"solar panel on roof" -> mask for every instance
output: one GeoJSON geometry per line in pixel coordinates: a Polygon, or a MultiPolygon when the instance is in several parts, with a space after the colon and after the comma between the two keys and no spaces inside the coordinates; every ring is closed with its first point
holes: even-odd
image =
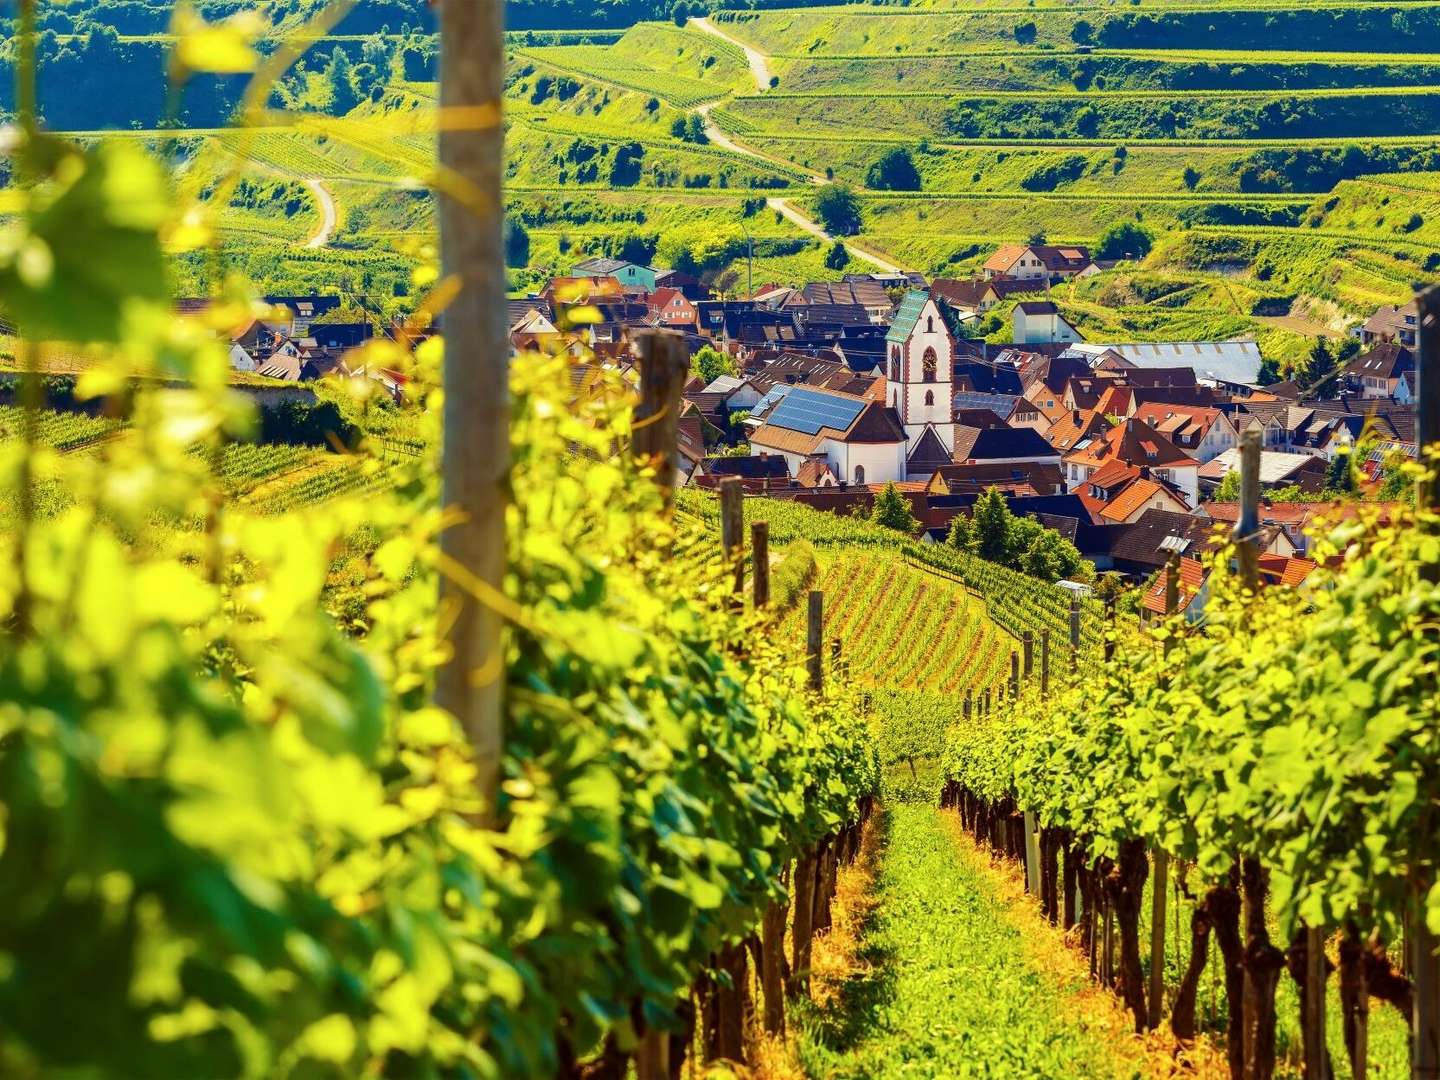
{"type": "Polygon", "coordinates": [[[817,434],[823,427],[843,431],[847,430],[867,404],[863,401],[820,394],[794,388],[775,409],[769,418],[769,422],[783,428],[811,435],[817,434]]]}

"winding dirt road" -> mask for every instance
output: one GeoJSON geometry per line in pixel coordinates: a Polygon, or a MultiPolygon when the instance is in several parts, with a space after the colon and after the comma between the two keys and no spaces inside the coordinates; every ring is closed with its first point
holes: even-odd
{"type": "MultiPolygon", "coordinates": [[[[771,209],[780,214],[803,231],[827,244],[833,244],[837,239],[816,222],[808,218],[786,201],[779,198],[767,198],[767,204],[771,209]]],[[[904,273],[903,269],[895,264],[861,249],[849,241],[842,239],[851,257],[870,264],[885,273],[904,273]]]]}
{"type": "Polygon", "coordinates": [[[303,182],[316,198],[322,215],[322,222],[318,229],[304,244],[306,250],[317,250],[329,245],[337,228],[338,218],[337,206],[332,195],[318,178],[305,178],[303,182]]]}
{"type": "Polygon", "coordinates": [[[719,38],[741,49],[745,54],[750,66],[758,90],[762,92],[770,88],[772,76],[766,55],[723,32],[711,22],[709,18],[703,17],[690,20],[696,28],[719,38]]]}

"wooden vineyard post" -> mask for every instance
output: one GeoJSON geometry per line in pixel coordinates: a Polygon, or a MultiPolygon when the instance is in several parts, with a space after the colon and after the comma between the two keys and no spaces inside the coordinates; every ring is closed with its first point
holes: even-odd
{"type": "Polygon", "coordinates": [[[743,518],[743,487],[740,477],[722,477],[719,488],[721,508],[722,546],[725,558],[734,571],[734,594],[733,601],[736,606],[743,605],[744,583],[743,518]]]}
{"type": "Polygon", "coordinates": [[[968,722],[971,718],[972,714],[972,703],[973,691],[967,691],[963,706],[963,719],[968,722]]]}
{"type": "Polygon", "coordinates": [[[823,591],[813,590],[809,592],[807,634],[807,659],[810,688],[817,693],[823,691],[823,591]]]}
{"type": "Polygon", "coordinates": [[[1018,696],[1020,680],[1020,660],[1018,651],[1012,650],[1011,657],[1010,692],[1012,698],[1018,696]]]}
{"type": "Polygon", "coordinates": [[[1167,896],[1168,856],[1166,852],[1158,848],[1153,852],[1152,863],[1153,879],[1152,892],[1151,965],[1148,1001],[1148,1026],[1152,1031],[1160,1026],[1163,1011],[1164,991],[1165,924],[1167,896]]]}
{"type": "Polygon", "coordinates": [[[1078,672],[1079,662],[1079,653],[1081,641],[1081,603],[1079,597],[1072,596],[1070,603],[1069,622],[1071,657],[1071,673],[1078,672]]]}
{"type": "Polygon", "coordinates": [[[1262,455],[1261,432],[1249,429],[1242,435],[1241,450],[1241,497],[1238,520],[1234,535],[1241,577],[1245,587],[1253,592],[1259,588],[1258,548],[1260,493],[1260,474],[1262,455]]]}
{"type": "Polygon", "coordinates": [[[684,381],[689,369],[689,356],[683,337],[672,331],[651,330],[638,334],[636,340],[640,364],[640,403],[635,412],[632,440],[632,451],[641,464],[653,468],[667,507],[672,503],[675,478],[680,404],[684,381]]]}
{"type": "MultiPolygon", "coordinates": [[[[1410,931],[1413,996],[1412,1046],[1413,1050],[1412,1071],[1416,1080],[1436,1080],[1440,1075],[1440,959],[1436,956],[1437,940],[1428,928],[1424,903],[1433,883],[1424,867],[1433,860],[1434,826],[1421,824],[1415,865],[1411,871],[1412,903],[1410,931]]],[[[1423,456],[1440,441],[1440,289],[1431,288],[1417,298],[1419,370],[1418,375],[1419,392],[1417,434],[1423,464],[1434,464],[1423,456]]],[[[1440,507],[1440,470],[1436,470],[1418,487],[1417,501],[1422,508],[1433,510],[1440,507]]],[[[1433,562],[1425,567],[1427,578],[1433,582],[1439,569],[1433,562]]],[[[1421,796],[1433,801],[1437,793],[1424,791],[1421,796]]]]}
{"type": "MultiPolygon", "coordinates": [[[[1163,1012],[1164,990],[1165,923],[1167,899],[1168,853],[1157,847],[1152,854],[1153,883],[1152,888],[1151,966],[1148,999],[1148,1027],[1152,1030],[1159,1028],[1163,1012]]],[[[1175,614],[1179,606],[1180,562],[1178,554],[1172,554],[1168,560],[1165,605],[1167,617],[1175,614]]],[[[1167,656],[1171,649],[1173,638],[1167,637],[1164,647],[1167,656]]]]}
{"type": "Polygon", "coordinates": [[[1050,656],[1050,630],[1047,628],[1042,631],[1040,655],[1041,683],[1041,693],[1043,697],[1048,697],[1049,691],[1050,656]]]}
{"type": "Polygon", "coordinates": [[[1116,609],[1114,596],[1106,596],[1105,603],[1106,635],[1104,645],[1104,659],[1107,665],[1113,660],[1115,651],[1116,643],[1114,639],[1116,609]]]}
{"type": "Polygon", "coordinates": [[[1318,928],[1307,926],[1305,930],[1306,960],[1304,974],[1303,1044],[1306,1080],[1325,1080],[1327,1075],[1326,1062],[1325,1022],[1326,962],[1323,932],[1318,928]]]}
{"type": "Polygon", "coordinates": [[[666,1032],[651,1028],[645,1032],[635,1053],[635,1070],[636,1080],[668,1080],[671,1074],[670,1065],[670,1035],[666,1032]]]}
{"type": "Polygon", "coordinates": [[[987,687],[984,693],[984,714],[988,716],[991,710],[991,690],[987,687]]]}
{"type": "Polygon", "coordinates": [[[1026,630],[1022,636],[1023,668],[1022,672],[1024,679],[1028,682],[1033,672],[1034,646],[1034,638],[1033,631],[1026,630]]]}
{"type": "Polygon", "coordinates": [[[1025,847],[1026,881],[1027,892],[1034,896],[1041,896],[1042,881],[1036,819],[1033,811],[1025,810],[1023,817],[1025,847]]]}
{"type": "MultiPolygon", "coordinates": [[[[509,350],[503,230],[502,174],[504,162],[501,106],[505,68],[501,0],[474,0],[446,5],[440,11],[440,116],[437,157],[457,183],[437,192],[443,277],[460,285],[445,312],[446,343],[442,505],[462,518],[441,534],[440,546],[445,559],[497,595],[502,590],[506,563],[505,526],[510,455],[509,350]]],[[[491,813],[496,804],[503,742],[503,664],[502,621],[497,609],[447,574],[442,576],[442,610],[450,611],[449,660],[437,673],[435,703],[456,717],[473,750],[477,787],[491,813]]],[[[34,112],[19,102],[21,119],[34,112]]]]}
{"type": "Polygon", "coordinates": [[[768,543],[768,523],[762,521],[752,523],[751,534],[753,597],[754,610],[759,611],[768,606],[770,595],[770,573],[768,543]]]}

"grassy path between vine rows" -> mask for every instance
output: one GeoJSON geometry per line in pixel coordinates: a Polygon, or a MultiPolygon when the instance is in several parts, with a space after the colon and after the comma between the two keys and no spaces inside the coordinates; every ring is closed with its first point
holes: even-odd
{"type": "Polygon", "coordinates": [[[927,805],[899,804],[890,809],[869,910],[861,916],[854,956],[832,993],[819,993],[821,1004],[802,1014],[797,1056],[807,1075],[818,1080],[858,1080],[862,1078],[1060,1078],[1141,1077],[1171,1074],[1173,1062],[1129,1034],[1125,1016],[1114,999],[1088,986],[1076,956],[1037,918],[1028,924],[1022,901],[1003,887],[986,859],[965,841],[954,816],[927,805]]]}

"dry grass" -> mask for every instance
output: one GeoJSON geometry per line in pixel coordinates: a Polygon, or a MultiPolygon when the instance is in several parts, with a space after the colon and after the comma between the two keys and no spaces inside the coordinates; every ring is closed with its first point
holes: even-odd
{"type": "MultiPolygon", "coordinates": [[[[874,885],[882,852],[881,822],[884,813],[877,808],[864,828],[859,854],[851,866],[839,868],[836,879],[836,892],[831,905],[831,927],[814,938],[812,946],[811,991],[816,1003],[823,1006],[835,1000],[845,982],[867,966],[860,956],[865,926],[877,902],[874,885]]],[[[707,1080],[717,1080],[721,1077],[735,1077],[741,1080],[806,1080],[806,1074],[799,1063],[791,1039],[773,1039],[764,1034],[757,1021],[748,1034],[752,1065],[747,1069],[728,1067],[706,1074],[707,1080]]]]}
{"type": "Polygon", "coordinates": [[[1188,1048],[1180,1046],[1166,1025],[1141,1037],[1134,1034],[1132,1018],[1117,996],[1090,980],[1088,959],[1079,946],[1078,934],[1052,926],[1025,892],[1023,875],[1015,865],[998,860],[980,848],[961,826],[957,815],[942,814],[942,822],[962,856],[980,871],[1022,942],[1024,964],[1061,985],[1086,1027],[1101,1034],[1117,1060],[1117,1076],[1131,1072],[1148,1077],[1186,1077],[1192,1080],[1228,1080],[1229,1072],[1223,1053],[1207,1041],[1188,1048]]]}

